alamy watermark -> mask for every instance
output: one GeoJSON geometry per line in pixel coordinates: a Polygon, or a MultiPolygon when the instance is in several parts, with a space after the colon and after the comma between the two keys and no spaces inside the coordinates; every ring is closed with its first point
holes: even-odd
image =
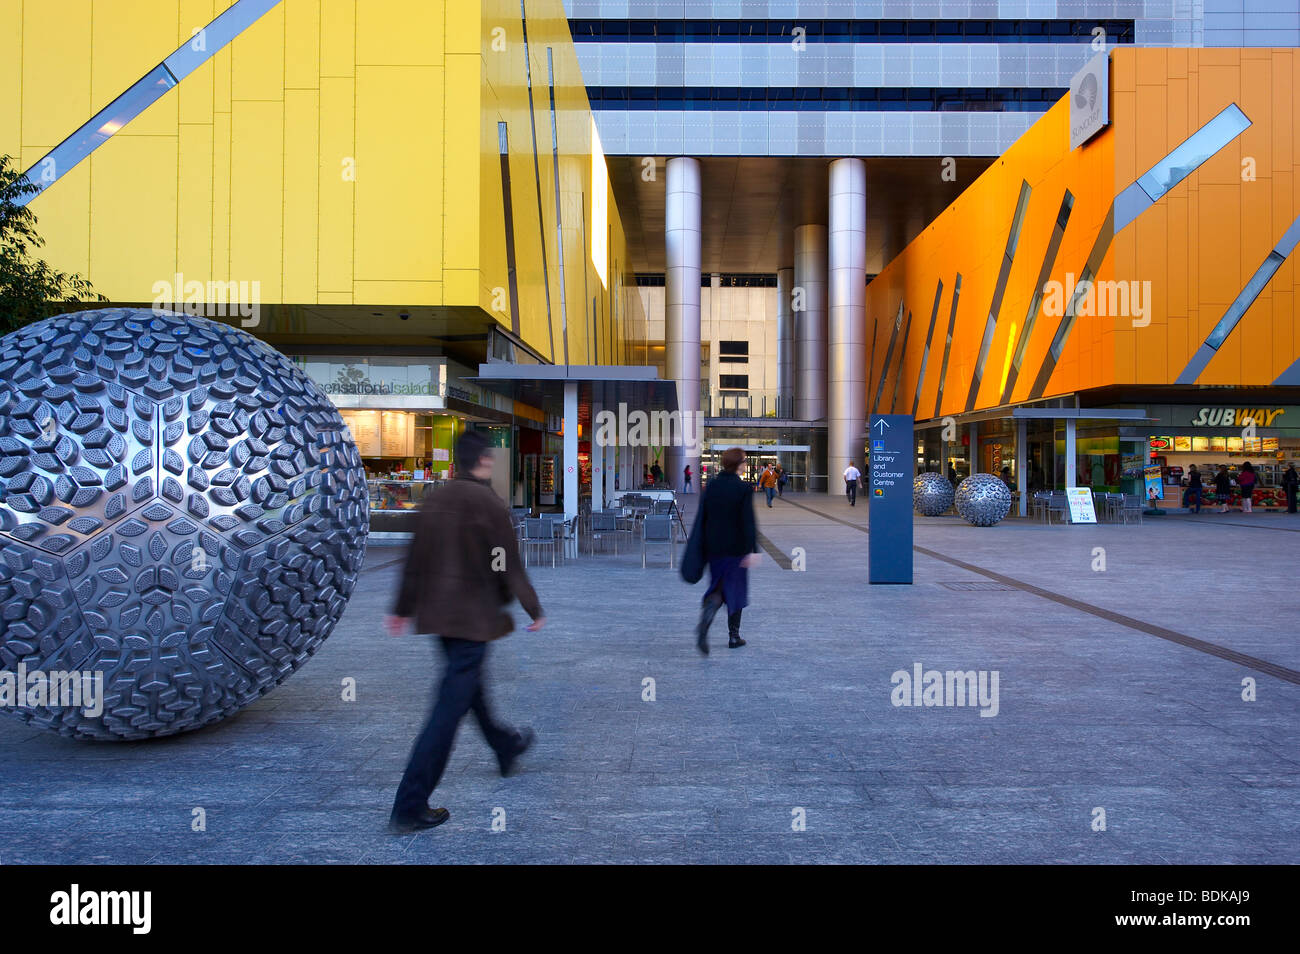
{"type": "Polygon", "coordinates": [[[171,280],[161,280],[154,283],[152,309],[154,313],[175,312],[195,317],[216,318],[240,318],[240,325],[245,328],[257,327],[260,323],[260,281],[209,281],[205,283],[197,280],[186,281],[182,273],[176,273],[171,280]]]}
{"type": "Polygon", "coordinates": [[[626,446],[645,447],[682,446],[691,454],[698,454],[702,447],[704,431],[704,412],[655,411],[629,410],[626,403],[620,402],[617,412],[611,409],[598,411],[593,421],[596,443],[602,447],[626,446]]]}
{"type": "Polygon", "coordinates": [[[103,688],[104,675],[102,671],[52,671],[34,670],[28,671],[25,663],[20,662],[14,670],[0,671],[0,706],[26,709],[45,708],[78,708],[85,716],[93,718],[102,715],[104,699],[103,688]]]}
{"type": "Polygon", "coordinates": [[[996,717],[1000,709],[999,685],[1001,672],[984,670],[953,671],[925,670],[921,662],[915,662],[911,672],[899,670],[892,674],[891,683],[894,687],[891,693],[891,701],[894,707],[980,707],[980,717],[996,717]]]}
{"type": "Polygon", "coordinates": [[[1107,280],[1076,282],[1076,275],[1067,272],[1064,282],[1050,280],[1044,284],[1043,312],[1048,317],[1062,317],[1068,305],[1078,296],[1075,313],[1076,317],[1131,317],[1133,327],[1145,327],[1151,323],[1151,281],[1107,280]]]}

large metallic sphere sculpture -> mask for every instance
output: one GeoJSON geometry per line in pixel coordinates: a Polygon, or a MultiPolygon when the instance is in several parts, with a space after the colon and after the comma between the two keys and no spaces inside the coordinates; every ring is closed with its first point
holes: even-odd
{"type": "Polygon", "coordinates": [[[915,476],[913,484],[914,498],[914,508],[917,513],[927,516],[936,516],[944,513],[952,507],[954,500],[954,488],[945,476],[932,472],[924,472],[915,476]]]}
{"type": "Polygon", "coordinates": [[[19,329],[0,340],[0,684],[20,693],[4,707],[24,721],[72,737],[139,740],[191,730],[226,718],[285,680],[321,646],[344,610],[364,556],[369,517],[364,472],[344,423],[327,397],[290,360],[245,332],[207,319],[119,307],[64,315],[19,329]],[[47,675],[45,691],[16,685],[21,672],[83,674],[81,705],[47,675]],[[94,706],[91,686],[102,676],[102,705],[94,706]]]}
{"type": "Polygon", "coordinates": [[[977,472],[960,481],[955,493],[955,504],[959,515],[975,526],[993,526],[1008,515],[1012,501],[1011,492],[1003,481],[995,475],[977,472]]]}

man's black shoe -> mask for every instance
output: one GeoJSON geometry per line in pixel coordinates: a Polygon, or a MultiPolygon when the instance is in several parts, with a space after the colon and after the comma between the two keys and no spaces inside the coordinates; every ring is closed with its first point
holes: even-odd
{"type": "Polygon", "coordinates": [[[729,648],[737,648],[745,646],[748,643],[738,635],[731,635],[728,644],[729,648]]]}
{"type": "Polygon", "coordinates": [[[439,826],[448,820],[450,816],[449,811],[444,808],[430,808],[426,807],[420,814],[411,819],[390,818],[389,831],[395,834],[408,834],[439,826]]]}
{"type": "Polygon", "coordinates": [[[515,766],[517,759],[532,746],[536,737],[534,730],[526,727],[519,732],[515,748],[504,758],[499,758],[500,774],[504,777],[511,775],[515,766]]]}

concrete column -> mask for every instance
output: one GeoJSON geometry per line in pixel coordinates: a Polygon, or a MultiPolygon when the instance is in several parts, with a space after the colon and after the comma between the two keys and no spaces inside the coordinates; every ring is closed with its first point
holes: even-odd
{"type": "Polygon", "coordinates": [[[597,425],[602,409],[600,403],[593,399],[591,406],[591,414],[592,422],[590,432],[591,462],[591,508],[593,512],[604,510],[605,493],[604,488],[605,448],[598,438],[597,425]]]}
{"type": "Polygon", "coordinates": [[[1028,483],[1026,471],[1027,465],[1027,421],[1022,418],[1017,421],[1016,446],[1016,477],[1019,496],[1019,505],[1018,510],[1020,517],[1028,516],[1028,483]]]}
{"type": "Polygon", "coordinates": [[[978,422],[971,422],[969,425],[969,443],[968,450],[969,470],[970,476],[979,472],[979,433],[978,422]]]}
{"type": "MultiPolygon", "coordinates": [[[[826,312],[827,250],[827,228],[819,225],[804,225],[795,229],[793,310],[796,339],[796,356],[797,379],[795,386],[795,417],[801,420],[819,420],[826,418],[827,317],[826,312]]],[[[826,462],[818,461],[824,471],[826,462]]]]}
{"type": "Polygon", "coordinates": [[[1077,420],[1073,418],[1065,418],[1064,483],[1066,489],[1077,484],[1076,434],[1077,420]]]}
{"type": "Polygon", "coordinates": [[[795,337],[793,315],[791,309],[791,296],[794,284],[794,267],[782,267],[777,270],[777,400],[777,418],[788,418],[793,416],[793,402],[795,391],[795,337]]]}
{"type": "Polygon", "coordinates": [[[832,161],[829,174],[828,363],[827,386],[827,412],[829,473],[839,472],[850,461],[863,468],[863,438],[866,420],[865,217],[865,162],[854,157],[832,161]]]}
{"type": "MultiPolygon", "coordinates": [[[[683,417],[695,415],[700,409],[701,266],[701,182],[699,161],[693,158],[679,157],[668,160],[666,169],[665,272],[666,295],[665,324],[666,376],[677,384],[678,409],[683,417]]],[[[663,465],[670,485],[677,486],[685,466],[691,465],[693,475],[699,472],[699,453],[674,442],[665,449],[663,465]]]]}
{"type": "Polygon", "coordinates": [[[564,424],[562,470],[564,515],[566,520],[575,516],[578,511],[579,476],[578,467],[578,439],[579,423],[578,384],[575,380],[564,383],[564,424]]]}

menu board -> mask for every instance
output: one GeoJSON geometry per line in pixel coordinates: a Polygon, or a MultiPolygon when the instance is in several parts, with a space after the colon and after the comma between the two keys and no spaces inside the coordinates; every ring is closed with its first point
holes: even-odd
{"type": "Polygon", "coordinates": [[[1097,519],[1091,489],[1087,487],[1067,487],[1066,491],[1071,523],[1096,523],[1097,519]]]}
{"type": "Polygon", "coordinates": [[[381,436],[382,456],[386,458],[404,458],[410,456],[413,434],[413,419],[411,415],[402,412],[382,411],[381,436]]]}
{"type": "Polygon", "coordinates": [[[1174,451],[1179,452],[1188,452],[1192,451],[1192,438],[1189,436],[1174,436],[1174,451]]]}
{"type": "Polygon", "coordinates": [[[359,456],[365,458],[381,457],[381,440],[379,414],[374,411],[357,411],[341,410],[340,414],[351,432],[353,440],[356,445],[359,456]]]}

